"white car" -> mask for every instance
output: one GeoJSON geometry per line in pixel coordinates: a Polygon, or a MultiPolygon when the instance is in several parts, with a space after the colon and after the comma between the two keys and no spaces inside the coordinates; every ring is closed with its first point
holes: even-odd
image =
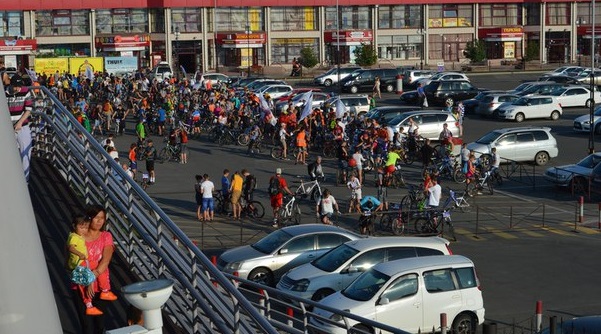
{"type": "Polygon", "coordinates": [[[470,81],[468,77],[465,74],[457,72],[440,72],[435,74],[430,77],[417,80],[417,84],[421,84],[424,86],[428,85],[431,82],[436,80],[440,81],[463,80],[470,81]]]}
{"type": "Polygon", "coordinates": [[[585,70],[585,68],[580,66],[562,66],[550,72],[545,73],[541,76],[552,76],[563,75],[567,76],[576,77],[583,71],[585,70]]]}
{"type": "Polygon", "coordinates": [[[370,107],[369,103],[369,99],[367,95],[341,95],[332,97],[325,101],[322,107],[324,111],[329,111],[329,108],[336,108],[336,102],[339,97],[345,106],[345,111],[352,115],[357,115],[359,116],[369,111],[370,107]]]}
{"type": "Polygon", "coordinates": [[[151,73],[153,77],[158,79],[161,80],[168,78],[170,78],[173,74],[174,73],[169,63],[163,61],[158,63],[151,73]]]}
{"type": "Polygon", "coordinates": [[[555,96],[537,96],[532,96],[522,97],[510,103],[505,103],[498,108],[496,114],[500,119],[513,120],[520,123],[526,119],[539,118],[549,118],[553,120],[558,120],[563,112],[562,106],[555,96]]]}
{"type": "MultiPolygon", "coordinates": [[[[578,117],[574,119],[573,126],[574,131],[579,132],[584,132],[589,133],[591,128],[590,125],[590,115],[586,114],[578,117]]],[[[596,107],[598,108],[594,111],[593,118],[593,127],[596,134],[601,134],[601,107],[596,107]]]]}
{"type": "Polygon", "coordinates": [[[593,99],[591,99],[591,92],[589,89],[582,86],[567,86],[567,87],[559,89],[553,91],[548,95],[555,96],[563,108],[568,107],[585,107],[590,108],[591,104],[594,104],[594,101],[601,102],[601,92],[595,89],[593,93],[593,99]]]}
{"type": "Polygon", "coordinates": [[[449,241],[438,237],[425,238],[421,237],[374,237],[347,242],[333,249],[311,262],[293,269],[284,275],[275,288],[302,298],[318,301],[335,292],[344,289],[359,275],[377,263],[391,261],[404,258],[440,255],[450,255],[449,241]]]}
{"type": "Polygon", "coordinates": [[[271,85],[267,85],[258,89],[256,93],[264,95],[268,94],[272,99],[276,99],[292,91],[293,87],[289,85],[279,84],[275,84],[271,85]]]}
{"type": "MultiPolygon", "coordinates": [[[[477,325],[484,322],[485,311],[482,293],[473,262],[464,256],[450,255],[402,259],[378,264],[362,274],[345,289],[322,299],[320,305],[347,312],[353,315],[372,320],[411,333],[424,333],[433,328],[440,328],[440,313],[446,313],[451,333],[476,333],[477,325]]],[[[316,307],[309,321],[317,333],[345,334],[350,333],[380,333],[372,328],[353,319],[316,307]]]]}

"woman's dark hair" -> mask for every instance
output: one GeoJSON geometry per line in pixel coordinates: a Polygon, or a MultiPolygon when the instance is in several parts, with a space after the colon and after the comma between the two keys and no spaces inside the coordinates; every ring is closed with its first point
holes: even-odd
{"type": "MultiPolygon", "coordinates": [[[[89,218],[91,221],[97,215],[101,212],[105,212],[106,214],[106,210],[102,206],[98,205],[90,205],[86,208],[85,213],[89,218]]],[[[104,230],[105,226],[104,227],[103,225],[102,230],[104,230]]]]}

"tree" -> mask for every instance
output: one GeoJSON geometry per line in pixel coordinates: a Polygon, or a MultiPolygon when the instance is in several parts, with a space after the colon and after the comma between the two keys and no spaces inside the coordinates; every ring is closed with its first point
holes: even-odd
{"type": "Polygon", "coordinates": [[[304,48],[300,50],[300,57],[299,61],[302,66],[308,68],[312,68],[317,65],[319,61],[318,60],[313,48],[307,47],[304,48]]]}
{"type": "Polygon", "coordinates": [[[369,44],[362,44],[354,50],[355,59],[355,63],[358,65],[368,67],[366,66],[371,66],[377,63],[378,58],[376,50],[373,45],[369,44]]]}
{"type": "Polygon", "coordinates": [[[539,44],[538,42],[533,40],[529,40],[527,43],[523,57],[524,62],[525,61],[531,61],[539,58],[539,44]]]}
{"type": "Polygon", "coordinates": [[[478,63],[483,61],[487,58],[486,53],[485,43],[482,41],[477,39],[467,42],[464,52],[465,57],[470,60],[471,63],[478,63]]]}

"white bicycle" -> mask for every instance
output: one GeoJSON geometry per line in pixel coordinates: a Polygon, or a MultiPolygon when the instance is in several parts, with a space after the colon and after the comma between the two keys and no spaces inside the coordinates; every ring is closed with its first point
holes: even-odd
{"type": "Polygon", "coordinates": [[[460,196],[456,196],[456,192],[450,189],[449,190],[449,196],[451,200],[453,205],[455,208],[459,208],[461,212],[469,212],[471,209],[469,202],[468,203],[465,197],[466,197],[466,192],[465,192],[460,196]]]}
{"type": "Polygon", "coordinates": [[[288,196],[284,197],[285,204],[279,209],[278,214],[279,212],[278,223],[281,228],[282,227],[294,225],[299,225],[301,220],[301,212],[300,208],[296,199],[296,195],[291,195],[293,196],[288,196]]]}
{"type": "Polygon", "coordinates": [[[316,203],[322,196],[322,189],[318,181],[316,180],[305,182],[300,175],[296,177],[300,179],[300,184],[294,193],[301,198],[305,198],[309,197],[312,201],[316,203]]]}

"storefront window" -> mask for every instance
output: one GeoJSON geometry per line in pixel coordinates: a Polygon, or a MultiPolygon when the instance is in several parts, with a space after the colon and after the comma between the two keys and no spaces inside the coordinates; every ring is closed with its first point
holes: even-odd
{"type": "Polygon", "coordinates": [[[55,10],[53,11],[36,11],[36,36],[70,35],[89,35],[89,10],[55,10]]]}
{"type": "Polygon", "coordinates": [[[480,22],[482,26],[510,26],[521,25],[521,6],[517,4],[480,4],[480,22]]]}
{"type": "MultiPolygon", "coordinates": [[[[245,31],[247,26],[249,26],[251,31],[264,31],[264,14],[262,9],[258,7],[254,8],[242,7],[229,7],[225,8],[218,8],[216,17],[217,25],[217,32],[232,31],[245,31]]],[[[208,17],[210,30],[214,32],[213,15],[214,8],[210,8],[208,17]]]]}
{"type": "Polygon", "coordinates": [[[98,34],[125,33],[143,33],[148,31],[148,14],[146,9],[118,9],[106,10],[102,9],[96,11],[96,29],[98,34]]]}
{"type": "Polygon", "coordinates": [[[428,36],[429,40],[429,59],[442,59],[446,61],[457,62],[461,61],[464,57],[462,51],[465,50],[467,42],[472,40],[474,38],[472,34],[432,34],[428,36]]]}
{"type": "Polygon", "coordinates": [[[429,5],[429,13],[428,26],[432,28],[453,27],[469,27],[473,26],[473,5],[467,4],[463,5],[453,4],[446,4],[442,5],[429,5]]]}
{"type": "Polygon", "coordinates": [[[23,26],[24,22],[23,17],[23,13],[20,11],[13,11],[15,12],[7,11],[0,11],[0,32],[1,36],[5,37],[9,37],[22,36],[24,31],[23,26]]]}
{"type": "Polygon", "coordinates": [[[541,3],[524,3],[524,7],[526,20],[526,25],[528,25],[535,26],[540,25],[540,9],[541,3]]]}
{"type": "Polygon", "coordinates": [[[275,63],[291,63],[294,58],[300,57],[300,53],[301,49],[305,48],[309,48],[313,49],[315,54],[319,54],[319,48],[317,39],[309,38],[284,38],[282,39],[272,39],[272,61],[275,63]]]}
{"type": "Polygon", "coordinates": [[[316,7],[275,7],[270,10],[271,29],[275,31],[313,31],[318,29],[317,20],[318,16],[316,7]]]}
{"type": "Polygon", "coordinates": [[[546,5],[546,25],[566,25],[570,24],[570,3],[555,3],[548,2],[546,5]]]}
{"type": "Polygon", "coordinates": [[[380,36],[378,39],[378,57],[384,59],[395,60],[418,59],[422,59],[423,51],[423,43],[421,35],[410,35],[408,36],[380,36]]]}
{"type": "Polygon", "coordinates": [[[184,33],[201,32],[201,17],[200,8],[176,8],[172,10],[172,18],[173,32],[177,27],[180,32],[184,33]]]}
{"type": "MultiPolygon", "coordinates": [[[[579,18],[582,25],[590,25],[592,21],[591,5],[590,1],[585,3],[577,3],[577,14],[576,21],[578,25],[578,20],[579,18]]],[[[601,3],[596,2],[595,7],[595,20],[596,24],[601,23],[601,3]]]]}
{"type": "Polygon", "coordinates": [[[152,24],[151,29],[151,33],[164,33],[165,31],[165,16],[164,9],[155,8],[149,10],[152,24]]]}
{"type": "Polygon", "coordinates": [[[379,6],[378,11],[378,28],[383,29],[414,28],[418,28],[422,27],[421,5],[399,5],[397,6],[379,6]]]}
{"type": "MultiPolygon", "coordinates": [[[[340,24],[339,29],[343,30],[358,29],[371,29],[371,14],[370,7],[365,6],[361,7],[355,6],[349,7],[340,7],[340,15],[339,13],[340,24]]],[[[337,17],[336,7],[326,7],[326,25],[325,30],[333,30],[337,29],[336,22],[336,15],[337,17]]]]}

